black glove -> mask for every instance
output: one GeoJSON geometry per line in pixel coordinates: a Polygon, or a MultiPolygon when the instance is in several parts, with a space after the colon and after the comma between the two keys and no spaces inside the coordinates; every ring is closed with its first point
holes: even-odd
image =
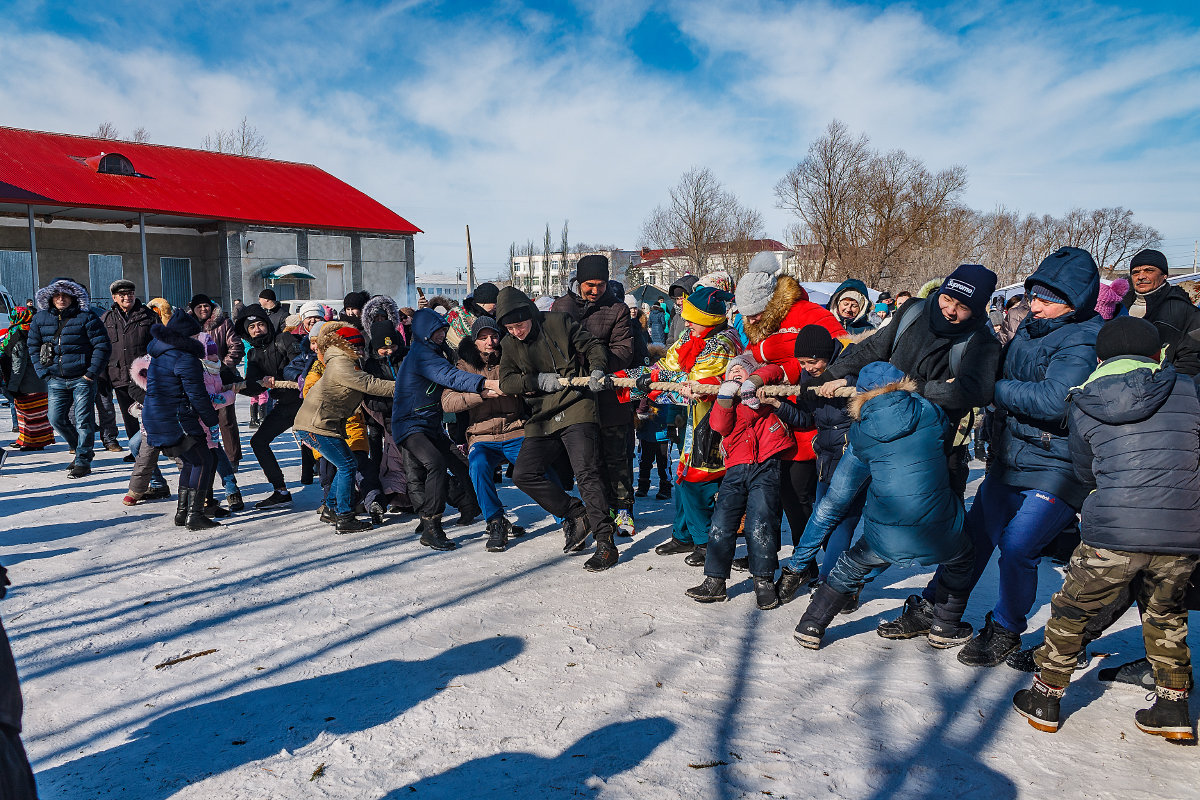
{"type": "Polygon", "coordinates": [[[652,375],[648,372],[644,372],[636,380],[636,388],[643,393],[648,393],[651,391],[652,375]]]}

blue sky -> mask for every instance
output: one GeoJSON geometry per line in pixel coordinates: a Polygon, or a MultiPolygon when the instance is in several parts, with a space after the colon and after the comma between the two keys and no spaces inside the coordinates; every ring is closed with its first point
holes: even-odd
{"type": "Polygon", "coordinates": [[[272,157],[315,163],[368,192],[427,231],[416,243],[420,271],[451,271],[463,262],[463,224],[470,224],[481,273],[502,270],[510,240],[538,239],[547,220],[555,232],[569,218],[573,239],[637,247],[642,221],[687,168],[706,165],[747,204],[764,212],[769,234],[781,239],[791,219],[773,205],[772,187],[832,118],[841,119],[882,148],[902,147],[935,168],[961,162],[971,177],[966,199],[972,206],[1058,214],[1074,206],[1125,205],[1162,231],[1169,259],[1189,263],[1200,219],[1200,3],[782,2],[763,0],[458,3],[438,2],[160,3],[0,2],[6,32],[0,39],[0,124],[84,134],[109,119],[125,131],[142,125],[160,143],[196,147],[205,134],[248,117],[267,137],[272,157]]]}

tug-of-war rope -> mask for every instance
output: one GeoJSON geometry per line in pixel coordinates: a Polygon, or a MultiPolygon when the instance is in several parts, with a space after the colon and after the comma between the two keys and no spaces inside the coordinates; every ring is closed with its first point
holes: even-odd
{"type": "MultiPolygon", "coordinates": [[[[650,391],[662,391],[677,392],[682,389],[689,389],[692,394],[715,395],[719,392],[719,385],[688,382],[653,381],[650,385],[650,391]]],[[[758,391],[759,396],[784,397],[794,396],[806,391],[817,392],[817,387],[779,384],[762,386],[758,391]]],[[[616,388],[637,388],[636,379],[607,376],[606,381],[616,388]]],[[[584,377],[560,379],[565,385],[577,388],[587,388],[591,379],[584,377]]],[[[847,386],[834,390],[834,397],[853,397],[856,393],[854,388],[847,386]]]]}

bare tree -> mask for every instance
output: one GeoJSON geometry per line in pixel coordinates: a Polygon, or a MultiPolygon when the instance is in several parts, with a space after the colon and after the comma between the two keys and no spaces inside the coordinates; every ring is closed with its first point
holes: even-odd
{"type": "Polygon", "coordinates": [[[560,259],[559,276],[557,294],[561,295],[565,293],[567,288],[568,276],[570,273],[570,269],[568,265],[568,259],[570,251],[568,237],[568,220],[564,220],[563,226],[561,231],[560,246],[560,259]]]}
{"type": "Polygon", "coordinates": [[[515,286],[519,286],[517,274],[517,246],[514,240],[510,245],[508,260],[508,264],[510,280],[510,285],[515,286]]]}
{"type": "Polygon", "coordinates": [[[91,134],[92,138],[108,140],[118,140],[122,138],[116,125],[110,121],[106,121],[99,124],[95,131],[91,134]]]}
{"type": "MultiPolygon", "coordinates": [[[[720,254],[723,248],[717,247],[741,236],[743,242],[762,237],[762,220],[757,211],[743,207],[734,195],[726,190],[708,169],[694,167],[682,176],[679,182],[669,191],[670,203],[656,208],[643,224],[642,239],[652,248],[677,251],[685,257],[690,270],[698,275],[708,271],[711,256],[720,254]]],[[[727,268],[741,263],[741,258],[733,258],[727,268]]]]}
{"type": "Polygon", "coordinates": [[[139,127],[135,129],[130,138],[130,141],[137,143],[148,143],[150,140],[150,136],[148,130],[144,127],[139,126],[139,127]]]}
{"type": "Polygon", "coordinates": [[[532,297],[534,289],[534,260],[537,255],[537,249],[533,240],[528,240],[521,253],[527,259],[528,269],[526,280],[526,294],[532,297]]]}
{"type": "Polygon", "coordinates": [[[1133,212],[1123,207],[1111,207],[1087,211],[1080,209],[1072,209],[1063,220],[1060,246],[1075,246],[1088,250],[1093,256],[1101,270],[1111,276],[1125,260],[1141,249],[1158,245],[1161,241],[1161,234],[1153,227],[1135,222],[1133,218],[1133,212]]]}
{"type": "Polygon", "coordinates": [[[248,123],[248,117],[244,117],[236,128],[228,129],[219,129],[205,136],[201,145],[202,149],[220,153],[224,153],[255,157],[264,157],[268,155],[266,138],[259,132],[257,128],[248,123]]]}
{"type": "Polygon", "coordinates": [[[544,232],[542,256],[543,256],[542,267],[542,293],[549,295],[554,293],[551,290],[551,254],[552,240],[550,227],[547,221],[544,232]]]}

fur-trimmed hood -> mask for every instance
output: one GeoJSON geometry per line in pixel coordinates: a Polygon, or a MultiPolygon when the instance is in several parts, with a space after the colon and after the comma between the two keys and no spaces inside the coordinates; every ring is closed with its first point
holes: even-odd
{"type": "Polygon", "coordinates": [[[130,377],[133,383],[140,388],[143,392],[147,389],[148,373],[151,360],[151,355],[145,354],[134,359],[131,364],[130,369],[130,377]]]}
{"type": "Polygon", "coordinates": [[[211,315],[208,320],[202,323],[202,331],[210,334],[220,326],[228,319],[220,306],[215,306],[211,315]]]}
{"type": "Polygon", "coordinates": [[[428,299],[427,307],[432,310],[439,305],[447,309],[447,311],[454,309],[460,305],[457,301],[442,295],[437,295],[428,299]]]}
{"type": "Polygon", "coordinates": [[[851,417],[856,420],[860,420],[863,406],[872,399],[889,393],[902,391],[907,392],[917,392],[917,386],[916,381],[907,377],[901,380],[889,383],[871,390],[854,395],[849,402],[847,409],[851,417]]]}
{"type": "Polygon", "coordinates": [[[474,369],[481,372],[490,366],[494,366],[499,363],[500,355],[498,352],[495,357],[495,363],[490,365],[485,363],[483,354],[479,351],[474,338],[469,336],[463,338],[460,342],[457,351],[459,358],[474,369]]]}
{"type": "Polygon", "coordinates": [[[793,276],[783,275],[777,279],[774,291],[761,317],[756,323],[745,318],[745,330],[750,343],[757,344],[778,331],[788,314],[796,303],[809,300],[807,292],[793,276]]]}
{"type": "Polygon", "coordinates": [[[86,311],[90,308],[90,299],[87,289],[77,282],[64,278],[59,278],[37,291],[35,297],[37,305],[40,310],[45,310],[49,309],[53,295],[58,293],[62,293],[75,297],[81,310],[86,311]]]}
{"type": "Polygon", "coordinates": [[[316,341],[318,356],[323,360],[327,360],[328,351],[332,349],[340,351],[354,362],[358,361],[358,355],[348,341],[336,332],[341,329],[349,326],[345,323],[335,322],[329,322],[322,327],[316,341]]]}
{"type": "Polygon", "coordinates": [[[265,322],[268,329],[269,340],[273,340],[278,333],[268,313],[255,303],[245,306],[234,322],[234,329],[236,334],[243,339],[251,341],[246,329],[249,322],[253,317],[265,322]]]}
{"type": "Polygon", "coordinates": [[[176,328],[175,320],[182,314],[177,314],[170,325],[164,325],[157,323],[150,328],[152,340],[147,349],[148,354],[153,357],[158,356],[171,349],[177,349],[188,353],[203,361],[205,355],[204,344],[191,337],[198,331],[200,325],[190,318],[197,329],[189,334],[176,328]]]}
{"type": "Polygon", "coordinates": [[[375,295],[364,304],[362,311],[362,328],[368,338],[372,327],[378,321],[390,321],[393,330],[400,328],[400,308],[394,299],[385,295],[375,295]]]}

